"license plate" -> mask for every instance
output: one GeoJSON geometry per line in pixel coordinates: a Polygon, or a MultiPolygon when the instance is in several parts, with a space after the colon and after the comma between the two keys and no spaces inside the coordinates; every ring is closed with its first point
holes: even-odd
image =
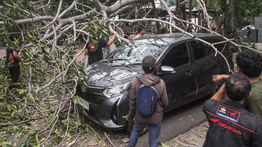
{"type": "Polygon", "coordinates": [[[83,107],[85,109],[89,111],[89,103],[83,99],[79,97],[78,98],[77,103],[83,107]]]}

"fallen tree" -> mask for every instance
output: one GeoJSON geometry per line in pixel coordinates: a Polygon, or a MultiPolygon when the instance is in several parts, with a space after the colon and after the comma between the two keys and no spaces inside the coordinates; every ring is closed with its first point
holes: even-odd
{"type": "MultiPolygon", "coordinates": [[[[118,24],[118,22],[131,22],[129,23],[143,22],[147,23],[153,21],[167,24],[173,28],[191,37],[212,47],[218,53],[222,55],[214,46],[215,45],[198,38],[193,34],[188,32],[172,23],[173,20],[194,25],[211,33],[221,35],[208,28],[197,25],[179,18],[171,12],[163,0],[160,0],[166,9],[169,15],[171,21],[166,21],[159,19],[146,17],[147,13],[143,16],[136,16],[137,11],[140,7],[144,7],[151,1],[131,0],[118,0],[112,5],[103,4],[98,0],[89,1],[79,0],[61,0],[57,1],[47,0],[4,0],[0,16],[0,40],[4,41],[10,44],[11,39],[15,39],[15,43],[14,48],[25,60],[22,66],[22,71],[19,83],[16,86],[16,90],[11,91],[7,88],[11,84],[7,67],[1,66],[0,78],[2,82],[0,88],[0,145],[13,145],[25,135],[27,139],[22,144],[28,146],[48,146],[53,145],[58,146],[65,145],[70,146],[76,143],[83,134],[94,130],[84,122],[80,121],[78,111],[75,104],[77,100],[75,96],[78,79],[81,78],[80,73],[84,74],[84,64],[75,61],[83,52],[85,48],[84,44],[91,41],[96,41],[96,35],[109,35],[117,31],[119,41],[124,41],[132,45],[128,40],[124,38],[124,32],[118,24]],[[120,19],[118,20],[110,19],[127,10],[134,15],[127,19],[120,19]],[[81,42],[82,46],[81,51],[77,54],[71,47],[81,42]],[[62,38],[69,38],[71,33],[74,37],[65,41],[61,46],[56,43],[62,38]]],[[[201,0],[197,0],[204,12],[205,19],[209,20],[212,19],[207,13],[205,3],[201,0]]],[[[233,39],[223,38],[240,49],[245,46],[236,44],[233,39]]],[[[105,142],[97,134],[95,139],[99,145],[103,146],[105,142]]],[[[94,138],[85,138],[86,143],[94,138]]],[[[3,66],[4,64],[4,59],[0,59],[3,66]]]]}

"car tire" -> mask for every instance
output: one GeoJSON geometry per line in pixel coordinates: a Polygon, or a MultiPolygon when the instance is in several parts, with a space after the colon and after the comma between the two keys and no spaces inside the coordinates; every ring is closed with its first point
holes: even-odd
{"type": "MultiPolygon", "coordinates": [[[[128,121],[127,120],[126,132],[130,135],[135,125],[135,116],[132,120],[128,121]]],[[[142,136],[148,132],[148,127],[147,127],[145,128],[141,131],[141,132],[139,136],[142,136]]]]}

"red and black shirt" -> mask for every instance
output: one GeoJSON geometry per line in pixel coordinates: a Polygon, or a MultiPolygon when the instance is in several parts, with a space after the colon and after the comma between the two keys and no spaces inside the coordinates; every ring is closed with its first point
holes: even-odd
{"type": "Polygon", "coordinates": [[[238,103],[228,100],[224,100],[220,102],[212,99],[208,99],[205,103],[203,107],[203,112],[205,113],[210,126],[207,133],[205,142],[203,147],[257,147],[262,146],[262,122],[260,118],[254,114],[245,110],[242,104],[238,103]]]}

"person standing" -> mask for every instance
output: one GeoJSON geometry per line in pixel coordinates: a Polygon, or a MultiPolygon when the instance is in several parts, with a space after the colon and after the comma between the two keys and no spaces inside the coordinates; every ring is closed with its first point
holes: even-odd
{"type": "Polygon", "coordinates": [[[252,35],[250,27],[247,27],[247,31],[248,29],[246,36],[247,36],[247,40],[250,46],[251,44],[251,37],[252,35]]]}
{"type": "MultiPolygon", "coordinates": [[[[20,68],[19,61],[22,62],[25,60],[21,58],[20,58],[16,51],[14,51],[14,49],[8,45],[6,49],[7,65],[8,68],[11,75],[12,83],[13,84],[9,87],[10,91],[12,88],[15,88],[14,83],[17,83],[18,79],[20,75],[20,68]]],[[[14,41],[11,42],[14,44],[14,41]]]]}
{"type": "Polygon", "coordinates": [[[203,147],[258,147],[262,145],[262,123],[261,119],[254,114],[245,110],[243,106],[244,100],[250,97],[251,84],[249,80],[246,76],[241,73],[237,73],[239,74],[234,74],[227,78],[224,85],[220,89],[212,98],[208,100],[204,103],[203,110],[209,123],[209,127],[203,147]],[[224,95],[225,92],[227,96],[226,100],[221,101],[224,95]]]}
{"type": "Polygon", "coordinates": [[[211,28],[213,30],[211,31],[216,31],[216,28],[213,24],[211,28]]]}
{"type": "MultiPolygon", "coordinates": [[[[261,118],[262,118],[262,81],[260,77],[262,70],[262,58],[261,54],[255,51],[249,50],[245,51],[243,51],[238,53],[236,57],[237,68],[237,72],[242,73],[248,77],[252,85],[252,87],[251,91],[252,95],[249,99],[246,99],[244,105],[248,111],[249,111],[257,115],[261,118]]],[[[228,78],[230,76],[228,75],[214,75],[213,77],[213,81],[217,83],[228,78]]]]}
{"type": "Polygon", "coordinates": [[[129,141],[128,147],[133,147],[136,145],[140,132],[146,127],[150,128],[149,129],[149,146],[152,147],[157,147],[160,136],[160,132],[162,124],[163,114],[163,109],[167,107],[168,105],[168,98],[166,90],[165,82],[161,79],[153,74],[156,68],[156,59],[152,56],[145,56],[142,61],[142,67],[145,73],[141,75],[139,79],[137,78],[133,79],[131,86],[129,102],[129,112],[127,116],[126,115],[126,120],[129,121],[133,119],[135,116],[135,124],[134,128],[131,133],[129,141]],[[136,100],[138,93],[138,91],[141,85],[141,84],[139,80],[140,79],[144,86],[153,86],[157,93],[158,97],[158,101],[156,111],[151,115],[147,117],[142,116],[138,111],[136,107],[136,100]]]}
{"type": "Polygon", "coordinates": [[[103,59],[103,53],[102,48],[108,46],[110,46],[114,41],[115,37],[117,34],[117,32],[115,32],[112,38],[108,41],[107,41],[102,38],[100,39],[98,43],[92,42],[87,44],[86,47],[85,51],[85,55],[86,55],[90,56],[88,58],[88,63],[89,65],[99,61],[103,59]]]}
{"type": "Polygon", "coordinates": [[[141,27],[138,28],[138,32],[140,32],[133,38],[135,39],[141,37],[145,34],[145,28],[141,26],[141,27]]]}

